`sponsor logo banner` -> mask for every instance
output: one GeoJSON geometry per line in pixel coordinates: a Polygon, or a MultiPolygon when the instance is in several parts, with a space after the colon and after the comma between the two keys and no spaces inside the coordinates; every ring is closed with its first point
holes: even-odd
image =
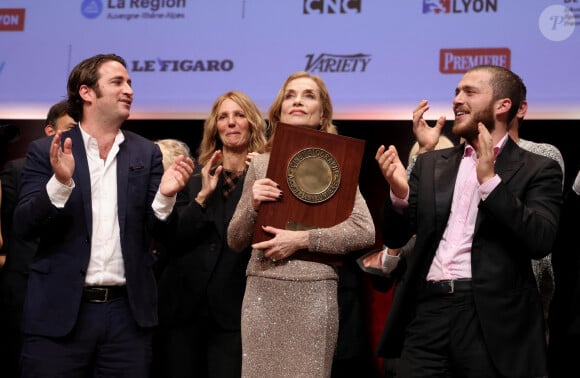
{"type": "Polygon", "coordinates": [[[84,17],[88,19],[94,19],[98,18],[102,15],[108,19],[115,20],[123,20],[127,21],[140,20],[184,19],[186,14],[181,12],[187,8],[186,0],[87,0],[83,0],[81,7],[81,12],[84,17]]]}
{"type": "Polygon", "coordinates": [[[25,9],[0,9],[0,31],[24,31],[25,9]]]}
{"type": "Polygon", "coordinates": [[[357,54],[343,55],[322,53],[317,56],[310,54],[306,55],[307,59],[307,63],[304,71],[313,72],[343,73],[348,72],[365,72],[371,60],[371,55],[367,54],[357,54]]]}
{"type": "Polygon", "coordinates": [[[303,14],[346,14],[361,13],[361,6],[362,0],[303,0],[303,14]]]}
{"type": "Polygon", "coordinates": [[[228,72],[233,70],[234,66],[234,62],[228,59],[222,60],[197,60],[193,59],[171,60],[156,58],[158,59],[142,60],[132,60],[130,64],[130,68],[132,72],[228,72]]]}
{"type": "Polygon", "coordinates": [[[492,65],[501,66],[510,69],[511,59],[511,50],[507,48],[461,48],[459,49],[441,49],[440,54],[439,71],[444,74],[453,74],[464,73],[472,67],[480,65],[492,65]]]}
{"type": "Polygon", "coordinates": [[[463,13],[467,14],[476,13],[496,13],[498,9],[498,0],[423,0],[423,5],[422,14],[446,14],[450,13],[457,14],[463,13]]]}

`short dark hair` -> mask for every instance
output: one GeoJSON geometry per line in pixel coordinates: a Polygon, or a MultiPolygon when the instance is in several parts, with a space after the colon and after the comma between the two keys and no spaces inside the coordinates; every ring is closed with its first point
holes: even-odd
{"type": "Polygon", "coordinates": [[[127,67],[126,62],[123,58],[115,54],[98,54],[84,60],[74,67],[69,76],[67,86],[67,91],[69,107],[69,113],[76,122],[80,121],[83,115],[83,100],[79,94],[79,90],[82,85],[85,85],[96,90],[99,77],[98,68],[104,63],[110,61],[116,61],[122,64],[125,68],[127,67]]]}
{"type": "Polygon", "coordinates": [[[51,126],[56,129],[56,124],[58,119],[63,116],[67,115],[69,112],[69,104],[67,100],[63,100],[50,107],[45,122],[45,126],[51,126]]]}
{"type": "Polygon", "coordinates": [[[511,107],[508,113],[507,123],[509,124],[516,115],[518,111],[523,98],[522,97],[523,95],[525,99],[525,87],[523,84],[523,80],[515,73],[505,67],[492,65],[480,65],[469,69],[468,72],[478,70],[485,70],[491,73],[492,76],[490,82],[492,88],[494,100],[505,98],[509,98],[512,103],[511,107]]]}

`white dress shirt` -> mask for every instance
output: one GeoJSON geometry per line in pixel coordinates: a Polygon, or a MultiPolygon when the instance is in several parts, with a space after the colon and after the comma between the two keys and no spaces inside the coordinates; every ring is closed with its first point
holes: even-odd
{"type": "MultiPolygon", "coordinates": [[[[112,148],[104,162],[100,157],[97,140],[84,131],[79,123],[83,139],[89,168],[91,187],[92,221],[91,254],[85,281],[86,286],[125,285],[125,273],[120,238],[120,231],[118,215],[117,180],[117,155],[119,151],[119,146],[125,139],[123,134],[120,130],[115,138],[112,148]]],[[[56,207],[63,208],[75,187],[74,180],[71,186],[60,184],[54,175],[47,184],[47,191],[52,202],[56,207]]],[[[157,217],[162,220],[167,218],[171,212],[177,197],[166,197],[158,191],[152,206],[157,217]]]]}

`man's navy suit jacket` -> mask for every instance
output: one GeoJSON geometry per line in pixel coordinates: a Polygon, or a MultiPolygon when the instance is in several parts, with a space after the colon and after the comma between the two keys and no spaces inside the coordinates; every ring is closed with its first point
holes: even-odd
{"type": "MultiPolygon", "coordinates": [[[[50,163],[49,151],[52,137],[42,138],[30,144],[21,177],[21,190],[14,218],[15,230],[19,235],[29,238],[39,237],[40,242],[38,250],[29,267],[29,280],[24,312],[24,332],[52,337],[66,336],[75,326],[82,299],[83,289],[91,252],[92,220],[91,182],[85,147],[80,128],[76,127],[63,134],[62,141],[71,137],[75,166],[73,177],[75,186],[63,209],[56,208],[49,199],[46,186],[53,173],[50,163]]],[[[154,143],[132,132],[124,131],[125,140],[120,144],[117,159],[117,173],[118,215],[122,253],[124,262],[128,299],[133,316],[139,326],[148,327],[157,325],[157,291],[153,271],[154,257],[149,250],[150,233],[164,223],[155,218],[151,205],[158,189],[163,171],[161,151],[154,143]]]]}

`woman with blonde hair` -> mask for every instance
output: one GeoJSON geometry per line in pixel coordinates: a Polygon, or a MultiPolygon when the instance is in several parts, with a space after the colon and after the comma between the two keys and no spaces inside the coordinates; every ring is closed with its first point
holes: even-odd
{"type": "Polygon", "coordinates": [[[244,92],[231,91],[221,95],[216,99],[204,124],[203,138],[198,151],[197,165],[188,185],[178,196],[176,207],[179,217],[176,228],[173,253],[160,281],[160,331],[159,350],[161,361],[159,368],[161,377],[240,377],[242,356],[240,322],[242,301],[246,283],[245,271],[250,253],[236,254],[228,247],[226,237],[228,225],[241,195],[247,167],[253,156],[265,150],[265,121],[256,105],[244,92]]]}

